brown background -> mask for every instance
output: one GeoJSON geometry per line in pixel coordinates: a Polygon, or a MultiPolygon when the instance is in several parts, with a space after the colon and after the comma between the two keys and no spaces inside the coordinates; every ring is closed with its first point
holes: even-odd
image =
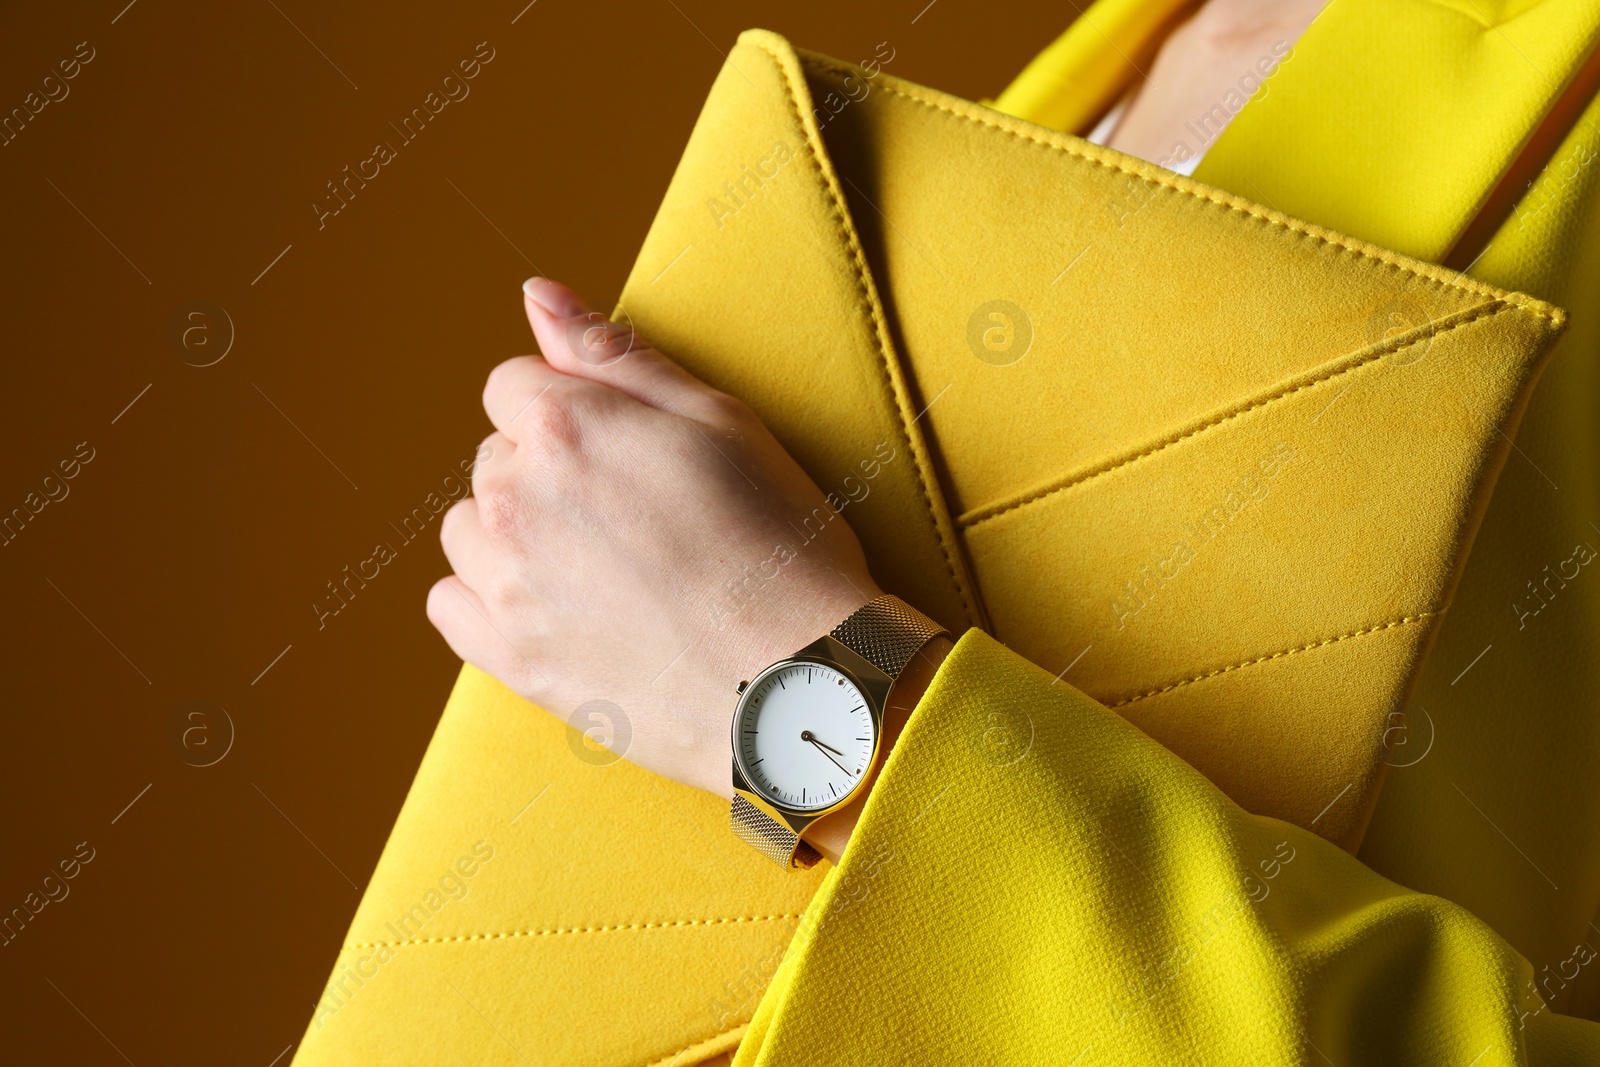
{"type": "MultiPolygon", "coordinates": [[[[699,0],[373,5],[335,10],[300,0],[251,0],[235,5],[98,2],[0,15],[0,113],[9,113],[85,40],[95,56],[0,154],[7,250],[0,305],[5,354],[0,404],[0,516],[22,505],[83,441],[95,456],[0,552],[4,602],[4,740],[0,744],[0,916],[20,906],[83,841],[96,855],[0,952],[0,1058],[14,1063],[267,1065],[298,1041],[458,669],[423,615],[425,591],[446,569],[432,526],[320,630],[311,604],[425,498],[488,431],[478,392],[495,362],[532,349],[517,288],[526,275],[549,271],[608,306],[619,290],[724,52],[743,27],[773,28],[805,47],[855,61],[889,41],[894,74],[973,98],[993,94],[1071,19],[1073,8],[952,1],[784,6],[699,0]],[[236,336],[224,359],[204,368],[187,365],[168,334],[185,306],[201,299],[224,308],[236,336]],[[495,57],[411,144],[390,129],[484,40],[495,57]],[[310,204],[384,139],[398,156],[320,231],[310,204]],[[226,710],[208,714],[177,744],[174,717],[197,699],[226,710]]],[[[191,361],[224,345],[228,326],[214,312],[199,321],[191,361]]]]}

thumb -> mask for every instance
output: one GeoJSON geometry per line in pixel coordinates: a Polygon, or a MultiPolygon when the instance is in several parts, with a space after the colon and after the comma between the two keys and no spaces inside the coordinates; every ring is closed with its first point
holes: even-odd
{"type": "Polygon", "coordinates": [[[549,365],[561,372],[606,384],[652,407],[705,421],[715,417],[706,400],[721,396],[636,335],[629,321],[614,321],[594,310],[573,290],[549,279],[535,276],[523,284],[525,310],[542,354],[549,365]]]}

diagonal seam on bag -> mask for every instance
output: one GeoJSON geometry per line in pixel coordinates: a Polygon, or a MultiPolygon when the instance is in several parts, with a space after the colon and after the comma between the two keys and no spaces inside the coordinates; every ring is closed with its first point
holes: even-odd
{"type": "Polygon", "coordinates": [[[1466,309],[1416,328],[1374,347],[1339,359],[1344,365],[1332,370],[1314,371],[1296,378],[1272,392],[1241,403],[1188,428],[1175,431],[1153,445],[1131,455],[1105,460],[1004,501],[974,509],[957,518],[958,527],[968,530],[1003,515],[1155,455],[1232,420],[1285,399],[1295,394],[1372,365],[1394,353],[1473,323],[1517,308],[1503,299],[1497,298],[1491,302],[1466,309]]]}
{"type": "MultiPolygon", "coordinates": [[[[1275,211],[1267,211],[1240,198],[1150,164],[1147,168],[1132,167],[1105,157],[1121,154],[1109,149],[1092,152],[1016,128],[1009,123],[1021,123],[1000,112],[991,112],[1010,121],[953,109],[949,104],[885,82],[880,90],[941,113],[945,117],[995,129],[1017,139],[1088,162],[1323,243],[1436,285],[1496,300],[1505,300],[1508,295],[1440,266],[1439,273],[1418,270],[1415,265],[1378,246],[1365,244],[1275,211]]],[[[1545,319],[1560,329],[1567,319],[1564,311],[1522,294],[1508,294],[1517,308],[1545,319]]],[[[801,57],[802,63],[815,69],[836,74],[855,74],[857,68],[809,53],[801,57]]],[[[1051,130],[1058,137],[1072,136],[1051,130]]]]}
{"type": "Polygon", "coordinates": [[[868,310],[885,383],[899,420],[901,436],[915,458],[919,487],[935,529],[948,572],[972,624],[983,625],[986,615],[978,602],[976,586],[968,580],[965,566],[957,567],[959,549],[953,516],[943,523],[935,500],[943,501],[942,492],[936,496],[928,482],[933,460],[920,435],[914,429],[915,419],[906,419],[910,404],[905,385],[896,381],[894,359],[888,337],[888,327],[875,296],[864,252],[849,217],[841,189],[831,179],[823,157],[820,130],[815,138],[807,127],[790,71],[779,53],[765,43],[754,44],[769,55],[779,73],[787,99],[840,232],[848,249],[860,297],[868,310]]]}
{"type": "MultiPolygon", "coordinates": [[[[712,1044],[713,1048],[703,1049],[705,1053],[713,1054],[725,1050],[717,1046],[727,1042],[727,1036],[736,1031],[743,1031],[749,1027],[750,1020],[746,1019],[704,1038],[696,1039],[676,1052],[652,1061],[643,1067],[661,1067],[666,1064],[670,1067],[678,1067],[684,1062],[680,1057],[712,1044]]],[[[735,1048],[743,1037],[743,1033],[739,1033],[733,1044],[735,1048]]]]}
{"type": "Polygon", "coordinates": [[[1122,707],[1179,688],[1248,667],[1257,665],[1289,656],[1312,651],[1347,640],[1390,630],[1409,623],[1439,617],[1445,613],[1441,610],[1416,613],[1300,646],[1275,652],[1249,660],[1219,668],[1106,704],[1112,708],[1122,707]]]}
{"type": "Polygon", "coordinates": [[[389,941],[352,943],[342,946],[341,951],[375,948],[380,946],[402,947],[415,945],[495,940],[523,937],[537,937],[574,934],[585,934],[722,925],[737,923],[777,921],[802,918],[804,913],[786,913],[766,916],[740,916],[705,919],[680,920],[582,927],[549,928],[537,930],[520,930],[389,941]]]}

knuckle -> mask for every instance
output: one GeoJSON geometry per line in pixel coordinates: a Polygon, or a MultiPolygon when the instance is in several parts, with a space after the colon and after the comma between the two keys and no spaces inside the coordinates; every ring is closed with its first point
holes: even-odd
{"type": "Polygon", "coordinates": [[[538,669],[533,662],[521,653],[508,651],[503,658],[501,669],[496,674],[510,689],[527,698],[537,697],[548,681],[547,675],[538,669]]]}
{"type": "Polygon", "coordinates": [[[503,575],[490,579],[481,595],[487,606],[497,613],[504,613],[515,609],[524,601],[524,589],[521,583],[511,576],[503,575]]]}
{"type": "Polygon", "coordinates": [[[529,617],[531,605],[527,574],[501,573],[483,582],[483,588],[479,595],[491,615],[512,626],[518,632],[527,629],[534,621],[529,617]]]}
{"type": "Polygon", "coordinates": [[[520,494],[514,488],[497,484],[484,487],[477,499],[480,525],[487,537],[502,541],[519,541],[526,526],[527,512],[520,494]]]}
{"type": "Polygon", "coordinates": [[[522,418],[527,424],[519,438],[519,444],[530,447],[547,456],[580,449],[582,442],[582,412],[585,402],[577,391],[566,389],[550,389],[523,413],[522,418]]]}
{"type": "Polygon", "coordinates": [[[615,321],[596,310],[570,318],[567,322],[566,343],[570,355],[591,366],[606,366],[637,350],[639,344],[628,321],[615,321]]]}
{"type": "Polygon", "coordinates": [[[719,420],[741,428],[757,419],[755,412],[744,400],[731,394],[713,390],[707,402],[719,420]]]}

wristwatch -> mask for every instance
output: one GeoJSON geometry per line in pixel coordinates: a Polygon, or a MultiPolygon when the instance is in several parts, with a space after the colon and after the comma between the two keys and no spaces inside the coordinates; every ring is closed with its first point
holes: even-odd
{"type": "Polygon", "coordinates": [[[731,730],[733,796],[730,815],[732,830],[749,844],[784,867],[811,868],[822,856],[803,836],[810,824],[847,803],[864,783],[879,756],[883,714],[891,687],[909,661],[928,641],[949,631],[895,596],[882,595],[858,609],[825,636],[740,684],[731,730]]]}

